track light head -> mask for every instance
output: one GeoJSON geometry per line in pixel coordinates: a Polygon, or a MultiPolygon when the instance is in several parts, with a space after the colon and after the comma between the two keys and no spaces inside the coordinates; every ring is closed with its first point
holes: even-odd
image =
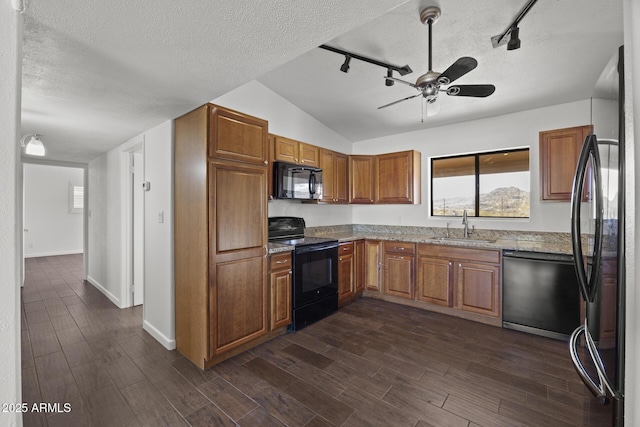
{"type": "MultiPolygon", "coordinates": [[[[394,81],[390,79],[386,79],[385,81],[385,85],[388,86],[393,86],[395,82],[394,81]]],[[[387,77],[392,77],[392,73],[394,71],[389,68],[389,69],[387,69],[387,77]]]]}
{"type": "Polygon", "coordinates": [[[511,28],[510,33],[510,39],[508,43],[507,44],[507,50],[515,50],[521,47],[521,42],[519,38],[519,27],[515,26],[511,28]]]}
{"type": "Polygon", "coordinates": [[[345,60],[343,64],[341,65],[340,70],[345,73],[349,73],[348,72],[350,68],[349,64],[351,59],[351,56],[349,55],[345,55],[345,60]]]}

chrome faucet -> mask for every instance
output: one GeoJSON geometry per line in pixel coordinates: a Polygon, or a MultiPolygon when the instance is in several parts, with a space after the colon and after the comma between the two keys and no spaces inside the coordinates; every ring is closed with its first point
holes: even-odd
{"type": "Polygon", "coordinates": [[[464,235],[463,233],[464,238],[469,238],[469,231],[468,222],[467,211],[466,208],[463,212],[462,223],[464,227],[464,235]]]}

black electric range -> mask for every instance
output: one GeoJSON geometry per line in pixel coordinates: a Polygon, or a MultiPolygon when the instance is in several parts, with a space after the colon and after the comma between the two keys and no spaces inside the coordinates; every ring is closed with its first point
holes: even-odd
{"type": "Polygon", "coordinates": [[[304,236],[305,223],[303,218],[295,217],[269,217],[269,241],[294,246],[292,253],[292,323],[288,329],[293,330],[298,330],[337,311],[338,305],[338,241],[334,239],[304,236]]]}

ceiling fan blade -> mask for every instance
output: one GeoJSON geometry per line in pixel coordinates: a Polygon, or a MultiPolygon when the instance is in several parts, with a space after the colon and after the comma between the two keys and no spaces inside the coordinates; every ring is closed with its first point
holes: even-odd
{"type": "Polygon", "coordinates": [[[391,76],[384,76],[385,80],[390,80],[402,83],[406,85],[408,85],[415,88],[419,90],[421,90],[418,86],[410,82],[405,81],[391,76]]]}
{"type": "Polygon", "coordinates": [[[382,109],[396,104],[422,95],[420,92],[419,94],[407,97],[390,103],[379,107],[376,109],[382,109]]]}
{"type": "Polygon", "coordinates": [[[446,89],[446,93],[451,96],[483,97],[487,97],[495,92],[495,86],[490,84],[486,84],[484,85],[459,85],[451,86],[446,89]]]}
{"type": "Polygon", "coordinates": [[[440,83],[445,85],[451,83],[472,70],[477,67],[477,62],[474,58],[470,57],[461,57],[456,61],[439,76],[438,80],[440,83]]]}

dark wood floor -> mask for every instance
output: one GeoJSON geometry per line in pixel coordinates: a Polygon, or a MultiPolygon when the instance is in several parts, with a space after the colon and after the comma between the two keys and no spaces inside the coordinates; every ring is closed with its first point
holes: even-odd
{"type": "Polygon", "coordinates": [[[469,426],[585,426],[608,425],[608,416],[591,400],[572,367],[565,343],[370,299],[361,299],[328,318],[299,332],[286,334],[204,372],[174,351],[167,351],[142,329],[142,307],[120,310],[92,286],[83,282],[81,255],[26,259],[26,281],[22,294],[23,399],[28,405],[41,402],[71,404],[71,412],[29,412],[24,415],[25,426],[234,426],[469,426]]]}

